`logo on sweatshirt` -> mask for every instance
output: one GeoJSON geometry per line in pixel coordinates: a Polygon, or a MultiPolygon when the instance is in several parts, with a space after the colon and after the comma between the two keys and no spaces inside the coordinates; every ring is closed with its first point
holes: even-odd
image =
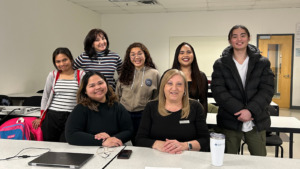
{"type": "Polygon", "coordinates": [[[145,83],[147,86],[151,86],[152,84],[152,80],[151,79],[147,79],[146,78],[145,83]]]}

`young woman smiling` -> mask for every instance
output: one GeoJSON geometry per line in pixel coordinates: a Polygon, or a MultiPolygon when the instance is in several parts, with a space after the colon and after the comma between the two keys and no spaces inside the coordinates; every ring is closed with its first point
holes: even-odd
{"type": "Polygon", "coordinates": [[[70,113],[73,109],[76,104],[76,96],[82,76],[84,75],[84,72],[79,70],[75,70],[72,68],[73,62],[73,57],[71,53],[68,48],[58,48],[53,52],[53,56],[52,58],[54,67],[57,69],[49,73],[45,86],[41,103],[41,117],[33,121],[33,127],[36,128],[41,124],[41,128],[43,132],[43,139],[46,141],[60,141],[65,142],[65,136],[64,131],[65,127],[65,123],[70,113]]]}
{"type": "Polygon", "coordinates": [[[157,97],[158,93],[157,89],[158,87],[160,77],[158,72],[156,69],[149,52],[145,45],[141,43],[132,43],[127,49],[119,80],[117,84],[116,91],[122,105],[130,112],[134,128],[134,135],[132,141],[133,144],[135,144],[134,138],[136,134],[144,108],[149,100],[151,100],[157,97]]]}
{"type": "Polygon", "coordinates": [[[126,142],[130,140],[133,131],[132,124],[130,117],[127,111],[121,104],[117,102],[117,97],[114,92],[112,88],[109,86],[105,76],[100,73],[91,71],[86,73],[82,80],[82,83],[80,87],[78,92],[77,99],[78,105],[74,109],[68,119],[66,126],[66,138],[68,143],[75,145],[98,146],[102,146],[111,147],[122,146],[126,142]]]}
{"type": "Polygon", "coordinates": [[[187,79],[188,83],[189,97],[193,99],[197,100],[201,103],[204,108],[205,113],[205,117],[208,109],[207,97],[208,93],[208,83],[207,78],[204,72],[200,71],[199,67],[198,66],[195,52],[193,48],[189,43],[185,42],[182,42],[176,49],[175,55],[174,59],[172,69],[177,69],[182,71],[187,79]]]}

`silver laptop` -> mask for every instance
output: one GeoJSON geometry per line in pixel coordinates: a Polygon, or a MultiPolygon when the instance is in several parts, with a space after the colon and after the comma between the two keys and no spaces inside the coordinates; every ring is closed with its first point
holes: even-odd
{"type": "Polygon", "coordinates": [[[36,158],[28,163],[28,165],[35,166],[40,166],[57,167],[72,168],[77,169],[83,166],[86,162],[92,158],[94,154],[81,153],[77,153],[57,152],[47,152],[36,158]]]}

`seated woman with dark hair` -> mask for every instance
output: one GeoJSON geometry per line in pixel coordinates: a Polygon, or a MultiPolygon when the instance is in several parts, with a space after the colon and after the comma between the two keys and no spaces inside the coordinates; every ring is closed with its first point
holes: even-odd
{"type": "Polygon", "coordinates": [[[166,71],[161,80],[161,85],[160,83],[158,100],[149,102],[144,109],[139,129],[136,138],[136,146],[150,147],[158,150],[164,152],[175,154],[181,153],[181,152],[186,150],[201,151],[209,151],[209,133],[207,128],[203,106],[197,101],[189,98],[186,78],[182,72],[176,69],[173,69],[166,71]]]}
{"type": "Polygon", "coordinates": [[[77,95],[77,99],[78,105],[74,109],[67,121],[66,128],[66,138],[68,143],[73,145],[100,146],[105,146],[109,147],[122,146],[125,142],[129,141],[132,135],[133,129],[131,119],[129,114],[125,108],[121,104],[117,102],[117,97],[103,75],[97,72],[87,72],[83,79],[77,95]]]}

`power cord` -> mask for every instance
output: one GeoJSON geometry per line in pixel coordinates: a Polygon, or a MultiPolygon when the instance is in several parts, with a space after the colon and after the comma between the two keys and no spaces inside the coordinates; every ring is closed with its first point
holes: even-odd
{"type": "Polygon", "coordinates": [[[20,108],[16,108],[12,110],[8,113],[6,114],[8,115],[6,115],[1,119],[0,124],[2,124],[2,122],[5,122],[5,119],[16,110],[20,110],[20,108]]]}
{"type": "Polygon", "coordinates": [[[44,153],[37,155],[18,155],[25,150],[32,149],[36,149],[47,150],[49,150],[45,152],[45,153],[50,151],[50,148],[42,148],[28,147],[30,148],[25,148],[18,152],[16,155],[2,159],[0,159],[0,161],[9,160],[15,158],[23,158],[36,157],[41,155],[44,154],[44,153]]]}

